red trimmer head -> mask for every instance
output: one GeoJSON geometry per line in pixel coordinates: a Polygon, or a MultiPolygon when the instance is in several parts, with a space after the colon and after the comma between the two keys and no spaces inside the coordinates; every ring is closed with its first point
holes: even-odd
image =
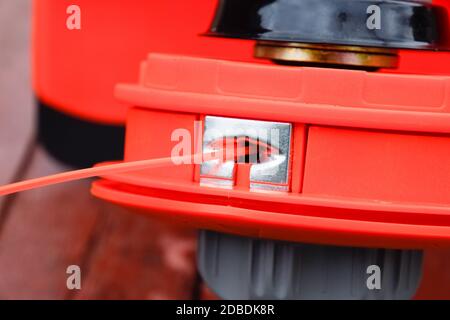
{"type": "Polygon", "coordinates": [[[242,46],[255,45],[254,55],[262,59],[256,62],[250,56],[210,57],[201,54],[153,53],[141,64],[138,84],[118,84],[115,93],[117,99],[129,107],[126,120],[125,162],[244,149],[243,154],[221,161],[214,159],[177,163],[167,170],[149,169],[109,175],[93,184],[92,193],[100,198],[203,230],[199,239],[199,268],[204,279],[219,296],[226,298],[312,299],[406,299],[414,296],[424,274],[423,287],[436,287],[430,292],[420,291],[419,297],[432,296],[438,286],[450,288],[444,280],[446,268],[433,269],[429,252],[434,248],[450,248],[450,83],[448,3],[423,1],[315,0],[289,0],[257,1],[221,0],[209,32],[204,33],[203,39],[240,38],[242,46]],[[367,285],[367,272],[374,266],[379,267],[383,275],[381,287],[374,289],[367,285]]]}

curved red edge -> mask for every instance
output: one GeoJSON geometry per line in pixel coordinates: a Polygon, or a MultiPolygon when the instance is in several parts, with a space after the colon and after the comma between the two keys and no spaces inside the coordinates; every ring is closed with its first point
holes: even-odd
{"type": "Polygon", "coordinates": [[[363,221],[312,216],[297,214],[283,214],[259,210],[242,208],[231,205],[218,204],[213,202],[208,204],[189,201],[189,194],[183,198],[177,195],[173,198],[161,189],[150,189],[102,179],[93,183],[92,192],[95,196],[111,202],[145,211],[145,213],[180,222],[198,228],[230,233],[252,237],[309,243],[349,246],[398,248],[411,248],[418,249],[442,247],[450,247],[450,226],[439,226],[363,221]]]}

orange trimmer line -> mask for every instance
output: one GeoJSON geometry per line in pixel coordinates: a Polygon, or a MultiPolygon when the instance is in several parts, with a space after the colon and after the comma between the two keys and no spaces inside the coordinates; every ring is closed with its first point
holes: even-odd
{"type": "Polygon", "coordinates": [[[153,168],[166,167],[171,165],[175,165],[174,162],[183,163],[196,163],[195,159],[203,159],[210,156],[210,160],[215,158],[218,159],[222,158],[225,161],[235,158],[234,153],[228,156],[223,157],[222,152],[224,150],[216,150],[212,152],[193,154],[185,156],[163,158],[126,162],[115,164],[103,165],[90,168],[66,172],[15,183],[3,186],[0,186],[0,197],[37,188],[39,188],[72,181],[90,178],[100,176],[140,170],[153,168]],[[216,156],[220,154],[220,158],[216,156]]]}
{"type": "Polygon", "coordinates": [[[142,169],[155,168],[167,166],[171,164],[173,160],[181,161],[190,159],[192,155],[182,157],[178,157],[178,159],[170,158],[172,157],[138,161],[113,164],[78,170],[66,172],[24,181],[11,184],[0,187],[0,196],[4,196],[20,192],[61,183],[94,177],[108,174],[125,172],[142,169]]]}

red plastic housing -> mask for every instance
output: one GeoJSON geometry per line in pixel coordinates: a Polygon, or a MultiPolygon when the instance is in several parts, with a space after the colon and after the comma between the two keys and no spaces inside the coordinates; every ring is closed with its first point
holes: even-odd
{"type": "Polygon", "coordinates": [[[199,165],[184,165],[163,170],[150,170],[105,177],[93,184],[92,194],[109,201],[139,209],[144,213],[178,221],[190,226],[249,236],[314,243],[365,247],[410,248],[425,248],[424,278],[416,298],[450,298],[450,249],[450,77],[370,73],[355,71],[263,65],[169,55],[152,54],[142,66],[139,85],[117,85],[116,95],[119,100],[134,107],[128,113],[125,161],[129,161],[170,156],[175,143],[171,139],[172,130],[184,128],[195,138],[194,122],[208,115],[288,122],[293,124],[291,176],[288,193],[270,192],[262,193],[248,191],[248,182],[238,176],[233,191],[199,186],[199,165]]]}
{"type": "Polygon", "coordinates": [[[197,55],[207,57],[253,61],[252,54],[253,42],[223,39],[201,36],[207,30],[213,18],[216,6],[216,0],[93,0],[34,0],[33,5],[33,87],[39,99],[49,105],[72,116],[91,121],[108,124],[124,124],[128,107],[120,103],[113,97],[114,85],[120,82],[137,82],[136,67],[149,52],[162,52],[180,54],[197,55]],[[81,30],[66,29],[67,7],[77,4],[81,11],[81,30]]]}
{"type": "Polygon", "coordinates": [[[188,130],[194,138],[195,121],[207,115],[286,122],[293,123],[292,161],[289,193],[273,192],[269,193],[253,192],[242,187],[229,190],[201,187],[198,182],[200,167],[193,165],[178,166],[166,171],[154,170],[122,175],[94,184],[93,193],[105,199],[169,215],[198,227],[246,235],[284,240],[331,244],[404,248],[420,248],[450,245],[450,77],[398,75],[331,69],[286,67],[153,54],[142,67],[140,85],[119,85],[116,90],[117,98],[135,107],[129,113],[127,126],[126,161],[170,156],[175,143],[170,139],[173,131],[182,128],[188,130]]]}
{"type": "MultiPolygon", "coordinates": [[[[108,124],[124,124],[128,106],[119,103],[114,99],[113,90],[116,83],[137,81],[135,68],[148,52],[159,52],[231,60],[256,62],[266,64],[267,61],[253,58],[253,41],[232,40],[203,36],[211,24],[216,8],[217,0],[94,0],[79,0],[75,2],[68,0],[34,0],[33,5],[33,87],[38,98],[45,103],[67,114],[86,120],[108,124]],[[70,30],[66,29],[67,8],[75,3],[81,10],[81,30],[70,30]]],[[[450,74],[450,53],[440,52],[401,51],[400,56],[400,65],[398,69],[388,72],[419,74],[450,74]]],[[[435,0],[434,3],[450,8],[449,0],[435,0]]]]}

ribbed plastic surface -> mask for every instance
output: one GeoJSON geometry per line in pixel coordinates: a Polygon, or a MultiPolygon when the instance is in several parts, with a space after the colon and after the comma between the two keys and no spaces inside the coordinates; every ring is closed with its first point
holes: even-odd
{"type": "Polygon", "coordinates": [[[206,231],[201,231],[199,241],[198,265],[201,274],[212,290],[221,297],[227,299],[409,299],[413,297],[420,281],[422,265],[422,252],[411,250],[394,250],[323,246],[247,238],[206,231]],[[367,280],[373,273],[367,273],[367,268],[372,265],[378,265],[381,270],[381,290],[368,290],[367,280]]]}

